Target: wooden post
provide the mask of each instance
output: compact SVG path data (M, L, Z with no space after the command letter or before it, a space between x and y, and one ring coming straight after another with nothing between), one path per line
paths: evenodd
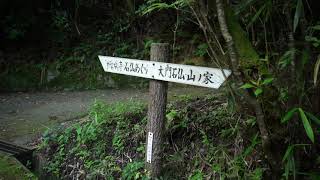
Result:
M148 113L147 134L147 138L146 150L147 148L146 157L146 168L150 174L151 178L159 177L161 170L161 165L162 151L163 147L162 140L164 125L166 107L167 97L167 82L155 80L150 80L149 87L149 99ZM151 55L151 61L169 62L170 58L170 49L168 43L152 43L151 46L150 57Z

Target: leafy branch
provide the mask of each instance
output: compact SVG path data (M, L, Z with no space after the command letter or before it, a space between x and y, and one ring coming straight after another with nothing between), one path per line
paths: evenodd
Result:
M310 140L314 143L314 133L308 118L309 118L315 123L320 126L320 122L319 118L318 118L312 114L303 110L302 108L294 108L292 109L286 113L286 115L281 119L281 123L285 123L292 119L293 116L297 113L299 113L300 117L301 120L307 135Z
M257 98L262 92L263 94L263 86L265 86L272 83L274 79L275 78L267 78L263 80L259 79L259 80L255 82L256 81L251 80L250 83L246 83L239 88L243 89L254 89L254 93Z

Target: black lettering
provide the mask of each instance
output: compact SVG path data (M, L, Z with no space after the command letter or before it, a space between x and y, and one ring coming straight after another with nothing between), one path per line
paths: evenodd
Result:
M163 75L163 70L164 70L160 64L160 68L158 69L159 71L159 76L165 77L164 73Z
M113 65L115 70L118 70L118 66L117 63L114 63Z
M168 64L165 69L165 76L167 77L168 72L169 74L169 78L171 78L172 74L171 75L172 71L172 66L171 68Z
M199 74L198 82L201 80L202 76L202 74Z
M177 68L172 68L172 76L173 78L177 78L177 74L178 75L176 72Z
M114 63L110 62L110 69L113 70L113 64Z
M143 71L142 70L146 71L145 72L146 75L148 72L148 70L145 66L144 68L144 64L142 64L141 67L141 74L143 74Z
M122 67L123 67L122 61L120 61L119 64L119 71L122 71Z
M132 63L130 63L130 72L134 72L134 64Z
M125 66L124 70L128 72L129 72L128 62L125 62Z
M191 81L190 80L194 82L195 80L195 75L193 73L192 69L190 69L190 74L187 75L187 81Z
M184 69L180 68L178 70L178 79L183 79L184 81L185 77L183 73L183 70Z
M105 63L107 64L107 67L105 68L109 69L110 63L109 62Z
M210 74L207 70L207 72L203 74L204 78L203 83L207 84L210 83L214 83L211 79L213 76L213 74Z
M135 72L139 72L140 70L140 68L138 64L136 64L135 71Z

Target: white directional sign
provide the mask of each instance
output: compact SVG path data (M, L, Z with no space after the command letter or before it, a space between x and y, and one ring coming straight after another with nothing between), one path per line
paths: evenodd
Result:
M226 69L211 68L195 66L177 64L157 62L151 61L131 59L114 57L104 56L99 56L100 61L104 69L104 71L108 72L140 77L159 80L187 84L212 88L219 88L224 81L226 80L222 72L223 71L226 77L230 76L231 71Z

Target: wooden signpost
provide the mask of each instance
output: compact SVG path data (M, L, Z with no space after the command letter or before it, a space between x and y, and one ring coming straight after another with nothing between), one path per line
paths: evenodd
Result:
M132 59L103 56L98 56L103 67L104 71L108 72L140 77L151 79L149 85L149 95L148 116L146 144L146 167L152 178L160 176L161 166L162 134L163 133L167 96L167 81L211 88L219 88L226 79L231 74L230 70L223 69L202 67L168 63L170 60L170 46L166 43L153 43L151 46L150 56L151 55L150 61Z

